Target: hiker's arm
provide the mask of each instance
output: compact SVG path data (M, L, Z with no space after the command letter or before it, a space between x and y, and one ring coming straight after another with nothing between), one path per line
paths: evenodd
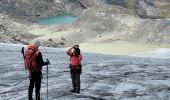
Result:
M37 58L38 62L37 60L38 65L43 66L48 64L48 62L44 62L43 59L41 52L39 52L38 55L38 60Z
M66 53L67 55L71 56L73 52L72 51L71 52L72 48L69 48Z
M80 60L82 60L82 54L80 54Z

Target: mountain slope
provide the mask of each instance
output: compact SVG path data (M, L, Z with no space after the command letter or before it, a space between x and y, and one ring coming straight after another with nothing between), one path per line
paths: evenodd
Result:
M56 34L54 38L58 38L60 41L62 36L66 41L63 41L67 44L72 44L86 42L113 42L117 40L129 41L147 43L165 44L169 44L170 42L170 34L169 32L170 28L170 24L165 22L165 21L149 19L143 19L139 17L136 13L131 10L118 6L105 6L101 7L96 7L90 8L83 12L83 13L79 19L73 26L73 31L66 32L61 34Z
M80 15L83 8L79 3L79 2L73 0L69 1L71 0L1 0L0 3L0 12L6 13L7 14L17 19L19 19L23 21L25 20L35 22L37 17L54 16L64 14L70 13L76 15Z
M24 43L28 44L29 40L38 37L32 34L30 34L26 31L27 27L26 25L19 23L13 20L12 19L12 18L5 14L1 14L0 12L0 42L11 43Z
M128 8L128 9L132 9L139 15L143 18L170 18L170 1L168 0L83 0L85 1L80 3L83 3L85 6L86 4L90 5L90 4L92 5L88 7L99 5L97 6L102 5L117 5Z

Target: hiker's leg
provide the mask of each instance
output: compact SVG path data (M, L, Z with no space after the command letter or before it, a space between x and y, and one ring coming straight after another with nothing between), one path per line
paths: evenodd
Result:
M80 93L80 74L79 70L76 70L76 86L77 84L76 88L76 92L79 93Z
M32 97L34 85L33 73L31 73L29 78L30 80L30 82L28 94L29 100L33 100Z
M36 100L40 100L40 95L41 81L41 72L37 72L36 75L35 87L36 99Z
M71 72L71 76L72 82L73 90L76 91L76 81L75 70L73 68Z

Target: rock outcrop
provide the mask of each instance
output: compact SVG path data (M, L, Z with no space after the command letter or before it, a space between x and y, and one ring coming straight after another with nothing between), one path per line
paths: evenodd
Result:
M97 5L97 6L104 5L117 5L128 8L128 9L132 9L132 10L136 11L137 14L141 16L139 17L146 18L153 18L157 19L162 18L170 18L170 1L168 0L83 0L84 1L80 3L82 3L86 6L88 1L88 5L92 5L89 7L93 6L93 7ZM78 0L80 1L82 0L80 0ZM88 7L87 5L86 7Z
M94 0L78 0L85 8L89 8L92 7L97 6L97 5Z
M63 36L68 42L69 43L77 37L75 42L77 43L91 41L108 41L123 40L137 42L147 43L151 43L162 44L160 43L166 44L170 44L170 34L169 32L170 28L170 24L165 22L161 20L151 19L143 19L139 17L136 13L131 10L118 6L104 6L102 7L96 7L87 9L82 15L74 26L75 29L80 30L82 31L78 32L75 32L66 34L62 34L65 36ZM100 36L100 38L97 37Z
M38 36L30 34L29 34L26 29L33 23L31 22L36 22L39 17L53 16L63 14L67 14L67 13L75 15L80 15L82 11L84 8L78 1L72 0L1 0L0 3L0 42L14 43L18 43L21 42L26 44L30 41L29 40L34 38Z
M135 5L134 8L139 15L144 18L149 18L147 17L152 18L158 19L161 18L170 18L170 1L164 0L137 0Z
M9 43L22 43L27 44L29 40L34 38L37 37L37 36L30 34L27 32L26 31L27 28L26 25L16 22L12 20L11 19L8 15L4 14L0 14L0 42Z
M83 8L79 3L78 1L72 0L1 0L0 3L0 12L6 13L7 14L17 19L19 19L23 21L28 21L35 22L38 17L52 16L64 14L69 13L76 15L80 15L83 9Z

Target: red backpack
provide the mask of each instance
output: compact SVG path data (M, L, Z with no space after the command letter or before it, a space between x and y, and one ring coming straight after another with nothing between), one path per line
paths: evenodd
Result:
M36 59L38 55L39 51L37 47L34 45L28 45L26 51L25 49L24 60L25 68L30 72L37 70L40 70L40 68L37 64Z
M70 62L71 60L70 64L73 69L79 69L81 66L81 62L82 56L81 55L75 56L77 55L72 55L70 58Z

